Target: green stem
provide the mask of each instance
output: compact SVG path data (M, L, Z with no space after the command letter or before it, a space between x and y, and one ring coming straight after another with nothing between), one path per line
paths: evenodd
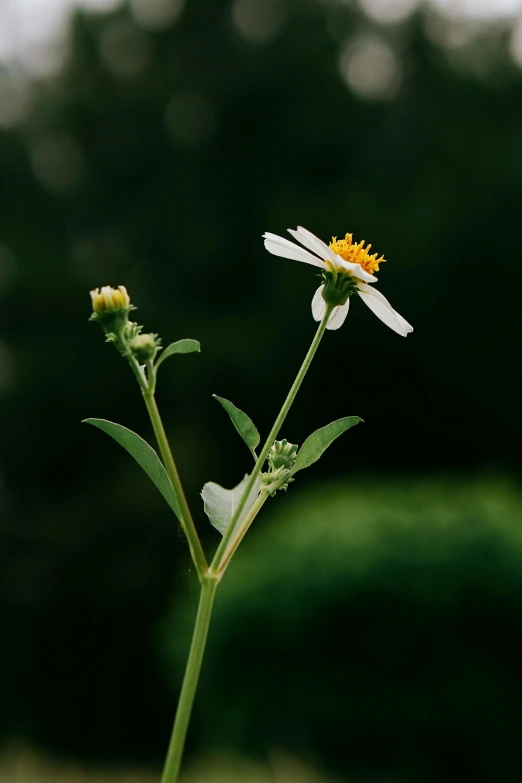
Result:
M176 783L180 769L185 741L201 669L215 594L219 581L208 577L202 581L199 605L191 645L172 734L161 783Z
M333 306L329 304L326 308L325 313L301 367L276 420L261 451L254 468L250 476L231 521L211 563L210 572L214 574L220 573L224 556L227 551L232 538L237 521L240 517L249 496L276 437L288 413L313 359L325 331Z
M241 521L239 529L235 531L227 549L222 558L219 569L219 576L222 576L236 550L246 534L250 526L266 501L270 494L264 489L258 496L256 500L245 516Z
M200 581L202 581L208 572L208 565L183 489L175 461L172 454L161 418L154 396L149 389L143 389L143 395L167 473L172 484L178 503L181 515L181 523L189 545L191 553Z

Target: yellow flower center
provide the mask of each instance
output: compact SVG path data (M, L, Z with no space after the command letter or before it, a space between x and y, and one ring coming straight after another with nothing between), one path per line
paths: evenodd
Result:
M348 262L358 264L368 273L372 275L379 270L379 264L386 261L383 256L378 257L378 253L370 254L371 244L364 248L365 244L364 240L358 243L353 243L352 234L347 233L344 239L337 240L334 236L329 246L332 251Z

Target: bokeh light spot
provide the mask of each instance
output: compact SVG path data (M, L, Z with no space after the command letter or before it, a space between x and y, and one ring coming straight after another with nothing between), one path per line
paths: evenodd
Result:
M522 8L522 4L521 0L431 0L431 5L441 11L447 16L455 18L464 17L487 20L491 19L506 18L511 18L517 15Z
M131 10L136 21L145 29L153 31L164 29L169 27L177 21L181 14L185 4L185 0L131 0Z
M111 72L120 77L132 77L146 70L152 59L152 48L149 38L131 22L126 20L122 20L114 23L105 30L101 38L100 49L103 61Z
M363 11L371 18L383 23L395 23L403 21L407 18L418 8L420 0L360 0Z
M400 84L400 72L396 56L389 44L381 38L376 36L364 35L349 43L344 49L341 54L339 66L341 74L349 87L358 95L367 99L380 100L392 98Z
M258 44L268 43L276 37L284 27L286 16L286 4L284 0L235 0L232 9L232 16L235 27L242 37L251 42Z

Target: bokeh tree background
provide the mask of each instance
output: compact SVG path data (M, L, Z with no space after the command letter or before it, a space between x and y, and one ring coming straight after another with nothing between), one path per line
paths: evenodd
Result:
M387 257L378 286L416 329L407 340L399 339L355 300L346 327L327 336L281 435L298 444L314 429L344 415L359 414L366 423L348 434L260 520L223 589L188 748L193 758L222 748L256 758L281 749L351 781L520 780L520 655L522 651L522 502L518 482L522 420L515 401L520 397L519 215L522 202L522 34L515 3L419 3L403 0L148 0L77 7L61 37L49 34L56 2L31 9L31 35L23 41L23 13L9 26L9 8L0 6L0 186L0 329L1 452L0 541L0 729L4 742L17 738L86 760L123 758L159 763L168 738L196 592L187 549L163 501L139 470L109 439L79 423L89 415L117 421L152 439L140 397L128 369L89 320L89 288L125 284L147 329L169 341L189 336L201 340L203 353L169 360L161 372L159 399L208 551L218 540L204 516L198 492L207 479L232 487L249 467L248 456L211 393L231 398L267 432L314 332L309 303L317 283L309 267L267 255L260 234L302 224L324 238L352 231Z

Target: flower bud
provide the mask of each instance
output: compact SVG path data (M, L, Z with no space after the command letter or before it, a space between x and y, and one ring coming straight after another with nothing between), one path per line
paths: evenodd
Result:
M274 441L267 458L268 462L268 471L260 475L261 484L273 497L278 489L286 491L290 482L295 480L289 475L296 461L298 446L290 443L285 439L278 441Z
M91 320L96 320L100 322L106 332L118 334L128 321L129 312L134 309L131 304L129 296L125 287L119 285L117 289L108 286L104 286L100 289L93 289L90 293L93 309Z
M116 289L109 286L104 286L100 289L95 289L90 292L94 313L100 317L107 313L112 313L124 309L130 308L130 299L125 286L120 286Z
M159 347L159 341L156 334L138 334L131 339L128 344L130 350L139 363L142 364L154 359L155 356Z
M276 440L272 446L268 455L268 461L271 470L277 470L281 467L289 471L295 464L298 446L290 443L285 438L281 441Z

